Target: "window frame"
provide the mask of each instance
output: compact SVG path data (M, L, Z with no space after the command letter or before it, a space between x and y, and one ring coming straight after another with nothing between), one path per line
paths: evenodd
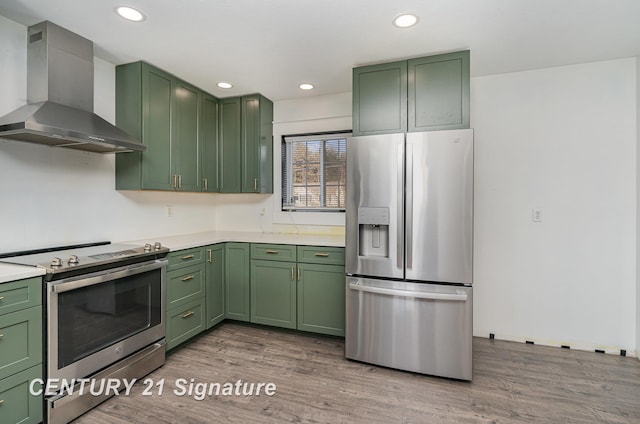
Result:
M290 199L293 195L293 149L287 147L287 145L303 141L322 141L323 145L320 157L320 166L321 174L319 177L320 195L322 203L326 204L326 188L324 161L325 144L328 140L345 139L345 158L344 162L345 170L345 182L337 185L344 187L346 200L346 145L347 141L352 135L352 130L337 130L297 134L283 134L281 137L281 183L280 212L284 213L299 212L344 213L346 207L344 203L340 208L328 207L305 207L285 206L286 199ZM308 184L307 177L304 185Z

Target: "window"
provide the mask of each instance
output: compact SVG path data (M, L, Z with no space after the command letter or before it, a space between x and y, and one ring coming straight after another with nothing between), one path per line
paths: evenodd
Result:
M282 211L331 211L336 212L345 210L346 183L346 149L347 137L351 136L351 132L336 132L319 134L283 136L282 157Z

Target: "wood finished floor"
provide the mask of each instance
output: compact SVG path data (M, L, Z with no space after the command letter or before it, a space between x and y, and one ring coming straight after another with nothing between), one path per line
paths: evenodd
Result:
M640 423L640 362L636 358L624 357L533 345L474 338L474 370L472 383L408 373L345 360L344 340L227 322L196 339L168 357L165 366L147 376L156 382L165 379L164 395L142 396L143 385L137 383L130 396L115 396L75 421L85 424L176 423L521 423ZM278 386L273 397L214 396L199 401L187 396L180 397L172 393L176 380L182 378L202 383L273 382Z

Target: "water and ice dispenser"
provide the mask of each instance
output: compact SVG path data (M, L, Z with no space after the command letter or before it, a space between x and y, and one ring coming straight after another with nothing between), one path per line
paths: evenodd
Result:
M358 255L362 257L385 258L389 258L389 208L385 207L358 207L359 249Z

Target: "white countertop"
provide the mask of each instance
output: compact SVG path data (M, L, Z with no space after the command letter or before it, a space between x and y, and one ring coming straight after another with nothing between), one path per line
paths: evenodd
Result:
M173 251L225 242L239 242L319 246L332 247L345 247L345 235L320 235L250 232L228 231L213 231L173 236L157 237L150 239L137 240L123 242L129 244L142 244L159 242ZM8 282L38 276L44 275L45 271L39 268L27 266L0 263L0 283Z
M159 242L173 251L225 242L240 242L297 245L306 245L332 247L345 247L345 235L319 235L251 232L229 231L213 231L175 236L156 237L151 239L147 239L131 241L126 241L127 244L141 244Z
M0 264L0 283L8 282L28 278L44 275L46 270L34 267L1 263Z

